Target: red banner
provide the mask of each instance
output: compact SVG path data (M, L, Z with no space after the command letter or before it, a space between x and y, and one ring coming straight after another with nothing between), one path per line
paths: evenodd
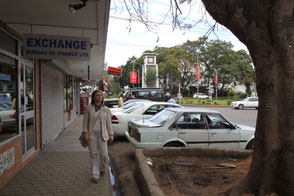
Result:
M131 84L136 84L137 82L137 72L131 72L130 79Z
M218 83L218 75L216 75L216 86Z
M138 84L140 84L140 75L138 75Z
M197 65L197 80L201 80L200 79L199 66L198 67Z
M122 69L120 68L108 67L108 74L113 75L115 75L120 76L122 72Z

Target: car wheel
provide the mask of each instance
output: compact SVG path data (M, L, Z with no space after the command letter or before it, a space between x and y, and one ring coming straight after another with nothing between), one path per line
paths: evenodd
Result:
M244 105L240 104L238 107L238 109L244 110L242 109L244 109Z
M254 146L254 140L252 140L247 144L246 149L247 150L253 150Z
M179 142L172 142L165 144L164 147L185 147L185 145Z

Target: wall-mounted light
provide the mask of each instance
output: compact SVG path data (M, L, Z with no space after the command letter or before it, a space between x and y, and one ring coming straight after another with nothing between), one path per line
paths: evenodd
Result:
M73 4L75 5L71 4L69 5L69 9L71 13L74 13L78 10L86 6L86 2L89 0L80 0L84 3L82 4Z

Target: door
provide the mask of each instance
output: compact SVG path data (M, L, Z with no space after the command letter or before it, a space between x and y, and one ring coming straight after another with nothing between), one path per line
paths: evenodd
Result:
M239 149L240 139L240 134L238 129L234 129L232 125L224 118L219 114L217 113L210 113L205 115L206 117L207 122L209 130L208 129L209 135L209 148L230 149Z
M28 63L20 62L19 69L19 112L19 126L21 135L22 147L22 159L24 160L28 158L35 150L36 143L35 142L35 127L34 98L34 70L33 65Z
M203 119L203 115L200 113L185 113L187 114L183 114L177 121L176 124L179 138L184 140L188 145L190 147L200 147L207 148L209 139L208 136L208 132L206 128L205 129L205 124Z

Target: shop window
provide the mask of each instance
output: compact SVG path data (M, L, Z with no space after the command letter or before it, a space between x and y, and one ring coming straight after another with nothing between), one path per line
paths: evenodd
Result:
M66 115L66 120L70 120L71 118L72 112L71 112L73 108L73 80L71 75L65 75L64 86L64 111Z
M0 53L0 143L18 134L17 121L17 98L17 61L14 59Z
M17 41L9 36L9 35L0 30L0 48L5 50L13 54L17 55Z

